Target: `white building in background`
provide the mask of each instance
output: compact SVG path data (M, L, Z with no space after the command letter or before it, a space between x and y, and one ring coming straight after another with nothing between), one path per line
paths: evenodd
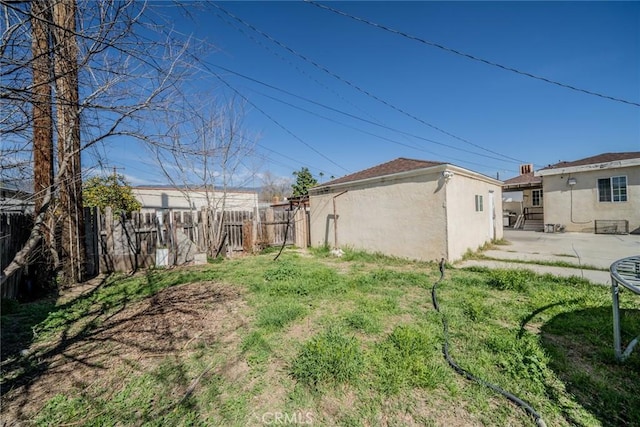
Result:
M165 186L137 186L132 188L133 196L142 204L141 213L152 213L169 210L196 211L208 206L220 210L224 206L225 211L254 211L258 206L258 194L256 190L238 189L229 189L225 192L220 190L215 190L200 188L179 189L175 187Z
M13 186L0 182L0 213L33 213L34 209L34 197L32 193L21 190Z

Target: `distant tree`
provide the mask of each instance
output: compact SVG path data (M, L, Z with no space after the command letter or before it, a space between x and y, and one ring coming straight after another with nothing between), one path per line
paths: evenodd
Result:
M292 180L290 178L274 176L271 172L266 171L261 174L262 185L260 192L260 201L272 203L275 198L281 200L291 195Z
M307 167L303 167L300 171L294 171L293 174L296 178L296 182L292 184L293 196L304 196L308 195L309 189L317 185L318 182L313 176Z
M103 213L106 207L111 207L115 215L136 211L140 209L141 205L139 201L135 199L131 188L124 176L112 174L106 177L93 177L85 181L83 191L83 202L85 207L98 207Z

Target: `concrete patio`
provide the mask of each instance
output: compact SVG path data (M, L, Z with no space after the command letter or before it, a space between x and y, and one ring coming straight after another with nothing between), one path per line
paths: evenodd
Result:
M456 267L479 266L485 266L491 268L529 269L542 274L547 273L565 277L572 276L584 277L595 283L610 284L610 275L608 271L579 268L579 265L608 269L612 263L619 259L640 254L640 235L609 235L581 233L548 233L520 230L504 229L504 239L510 243L506 245L499 245L494 249L484 251L483 255L496 260L469 260L456 263ZM556 262L559 261L575 264L577 268L559 267L536 264L536 262ZM527 261L527 264L513 262L514 260Z

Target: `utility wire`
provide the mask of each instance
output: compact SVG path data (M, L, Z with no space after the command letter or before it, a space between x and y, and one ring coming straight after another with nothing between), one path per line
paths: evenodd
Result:
M371 119L376 120L373 116L363 109L343 96L340 92L330 87L314 77L285 56L271 48L248 32L243 30L242 28L232 23L226 18L219 13L218 12L218 17L223 20L229 25L250 40L278 58L307 78L319 86L331 93L344 102L359 110L370 117ZM228 71L237 74L232 71Z
M204 65L204 70L210 73L218 79L222 83L262 114L287 133L295 139L334 165L348 173L349 173L349 170L337 163L295 134L266 112L254 103L247 97L232 86L217 73L209 68L206 63L200 62Z
M544 77L540 76L492 61L445 46L441 44L426 40L399 30L359 17L347 13L333 8L324 4L318 3L312 0L304 0L304 1L317 7L354 20L386 31L454 54L479 62L521 75L561 87L594 96L638 107L640 107L640 103L619 98L580 88Z
M469 141L432 124L380 98L368 91L334 73L322 65L286 45L260 30L251 24L234 15L215 3L210 3L215 7L232 18L239 22L286 50L336 79L371 98L402 114L415 120L437 131L455 139L480 149L516 162L525 163L524 161L507 156L502 153L491 150L481 145Z
M213 66L240 77L277 91L284 93L291 96L321 107L363 122L407 136L449 148L460 151L504 162L513 163L513 161L468 150L414 134L364 118L355 115L319 102L313 100L304 96L296 94L286 90L234 71L219 65L208 63ZM333 120L294 105L290 104L285 101L262 94L274 100L328 120ZM435 154L435 153L408 144L404 144L390 139L389 141L422 151ZM378 136L377 135L366 132L364 132L374 136ZM339 122L336 122L344 125L349 126ZM521 160L517 163L523 163Z
M423 152L435 155L439 155L439 154L421 147L402 142L376 134L342 122L306 109L288 102L254 90L258 94L288 106L326 120L349 128L368 135L402 146ZM482 164L471 162L450 156L445 156L445 157L461 163L487 168L487 164ZM483 156L502 161L506 161L506 160L479 154L473 153L474 154ZM457 149L455 146L451 148Z

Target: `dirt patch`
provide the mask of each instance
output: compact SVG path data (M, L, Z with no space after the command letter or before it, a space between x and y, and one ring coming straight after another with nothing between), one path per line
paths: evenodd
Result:
M237 288L212 282L202 282L168 288L149 298L122 308L112 313L95 315L94 322L71 333L63 333L56 342L51 342L30 350L31 358L38 367L10 385L12 389L2 394L2 425L9 425L30 419L50 398L57 394L89 393L91 388L114 390L122 388L123 379L132 374L145 371L157 365L167 357L186 357L195 351L201 343L208 346L218 344L222 351L235 349L240 340L239 329L246 327L245 301ZM248 371L245 361L231 358L229 362L216 371L233 381Z

